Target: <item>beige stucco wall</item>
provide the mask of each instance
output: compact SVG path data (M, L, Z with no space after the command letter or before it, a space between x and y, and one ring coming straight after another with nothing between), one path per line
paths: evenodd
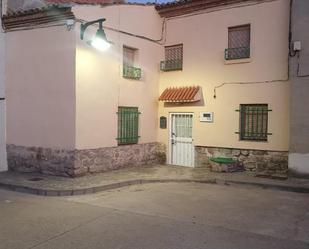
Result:
M159 76L158 69L161 46L155 43L142 39L122 34L106 29L106 33L108 38L113 44L109 50L104 52L100 52L89 46L83 41L77 39L76 60L76 145L77 149L85 149L117 146L117 112L118 106L131 106L138 107L141 113L139 123L139 143L144 143L155 142L157 138L157 105ZM77 6L72 9L77 18L89 21L95 20L99 18L106 18L105 26L155 39L159 39L161 35L161 28L162 22L153 6L120 5L102 8L85 6ZM137 64L142 70L142 80L131 80L122 78L122 53L123 45L138 49ZM98 27L88 27L85 38L90 40L97 28ZM79 25L76 25L76 35L79 36Z
M225 85L217 90L217 98L213 99L214 87L225 82L247 82L277 80L287 79L288 65L288 38L289 0L278 0L271 2L239 8L233 8L192 16L169 19L167 23L167 45L183 43L184 53L183 71L169 72L161 72L160 77L160 94L167 86L183 86L198 85L202 87L204 99L204 103L193 106L183 105L176 105L166 108L162 102L159 107L159 116L167 116L171 112L194 112L193 136L195 145L220 147L243 148L284 151L288 150L289 136L289 82L283 82L243 85ZM273 111L269 113L269 132L274 134L269 136L268 142L251 142L239 141L239 135L235 134L239 129L239 113L234 111L242 104L250 104L267 103ZM227 46L228 36L228 27L251 23L251 62L242 64L232 64L226 65L224 59L224 50ZM199 123L199 115L200 111L214 112L214 123ZM159 129L158 140L164 143L168 143L168 129Z
M68 32L65 26L25 31L13 32L6 33L6 70L7 86L6 90L7 104L7 143L15 145L73 149L75 146L75 37L74 32Z

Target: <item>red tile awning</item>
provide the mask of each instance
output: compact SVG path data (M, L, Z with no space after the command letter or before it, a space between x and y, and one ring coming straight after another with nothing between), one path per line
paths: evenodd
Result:
M201 87L197 86L189 87L174 87L165 89L159 98L159 101L170 102L196 102L200 100L200 88Z

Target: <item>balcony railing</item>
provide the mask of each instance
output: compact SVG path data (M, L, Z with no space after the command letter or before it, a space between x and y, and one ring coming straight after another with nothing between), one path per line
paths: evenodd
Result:
M237 48L231 48L225 49L225 60L230 60L241 59L250 58L250 47L241 47Z
M160 70L163 71L167 71L182 70L182 60L180 59L176 60L172 60L162 61L160 63Z
M125 78L139 80L141 77L141 69L139 68L128 66L124 65L123 68L123 77Z

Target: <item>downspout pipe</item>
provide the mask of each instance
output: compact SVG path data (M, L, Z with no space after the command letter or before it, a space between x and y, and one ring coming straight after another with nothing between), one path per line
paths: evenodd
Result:
M296 52L292 53L292 36L293 38L292 29L292 16L293 4L293 0L290 0L289 17L289 32L288 49L289 47L288 56L288 79L290 79L290 57L294 57L296 54Z

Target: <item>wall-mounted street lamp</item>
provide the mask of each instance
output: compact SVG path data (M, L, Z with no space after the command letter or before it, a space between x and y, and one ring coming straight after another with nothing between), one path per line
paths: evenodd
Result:
M111 45L111 43L107 40L106 35L103 29L103 23L106 19L104 18L102 19L100 19L82 24L81 23L80 37L82 41L84 38L84 34L87 28L88 27L96 23L99 23L99 28L96 33L96 34L92 40L87 42L89 44L95 48L101 51L104 51L108 49Z

